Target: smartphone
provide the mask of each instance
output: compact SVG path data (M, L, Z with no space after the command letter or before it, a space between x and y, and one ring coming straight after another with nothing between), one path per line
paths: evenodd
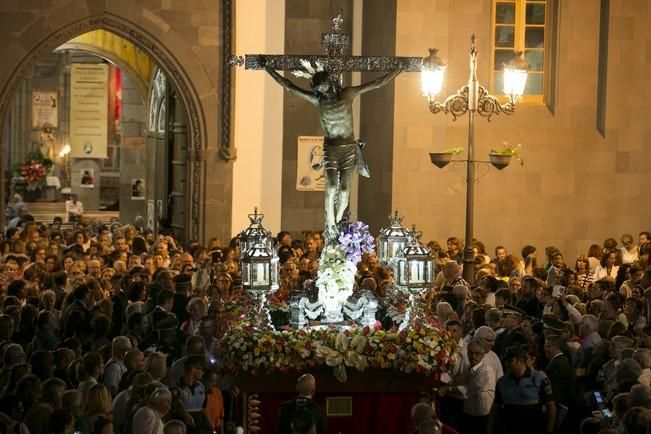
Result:
M596 391L594 394L595 400L597 404L603 404L603 402L604 402L600 392Z
M601 415L602 413L603 417L608 419L613 418L613 413L608 409L606 408L601 410Z
M554 285L553 288L552 297L557 298L565 294L566 288L566 287L559 285Z

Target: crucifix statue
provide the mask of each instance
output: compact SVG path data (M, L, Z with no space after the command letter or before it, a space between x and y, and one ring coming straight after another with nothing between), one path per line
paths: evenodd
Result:
M349 203L350 187L355 169L362 176L369 177L368 169L364 161L362 151L365 142L354 138L353 99L366 92L377 89L389 83L402 71L417 72L422 69L423 58L412 57L350 56L342 54L344 49L350 46L350 35L341 33L341 27L343 20L340 15L332 19L332 32L322 34L321 44L327 52L326 56L306 55L246 55L246 59L236 58L233 63L244 64L246 69L265 69L273 79L289 92L317 107L324 134L325 175L326 182L325 193L325 238L328 243L336 241L339 233L337 226L343 218ZM342 87L342 75L343 71L372 71L388 73L372 81L356 86ZM277 70L291 70L296 76L310 79L310 89L303 89L279 74Z

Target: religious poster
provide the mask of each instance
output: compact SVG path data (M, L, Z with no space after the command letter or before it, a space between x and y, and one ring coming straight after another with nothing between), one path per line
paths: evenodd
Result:
M108 64L72 64L71 69L70 124L70 143L71 149L70 156L77 158L95 158L102 159L107 158L108 118Z
M297 178L296 189L299 191L325 191L324 161L323 140L323 136L299 136L297 150Z
M131 200L145 200L145 188L144 179L140 178L132 179L131 184Z
M85 188L93 188L94 186L94 169L90 168L86 168L88 169L82 169L81 172L80 187Z
M41 128L45 126L54 127L58 127L58 97L57 92L33 91L32 94L32 128Z

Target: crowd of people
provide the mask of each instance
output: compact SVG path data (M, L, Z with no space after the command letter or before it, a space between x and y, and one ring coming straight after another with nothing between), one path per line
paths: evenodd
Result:
M38 224L23 210L13 219L0 240L0 308L0 432L22 433L147 434L232 432L232 402L238 391L228 373L221 372L217 342L228 329L221 316L229 303L246 296L241 285L238 238L221 247L219 241L181 243L168 231L155 234L141 226L90 222ZM637 244L630 234L596 245L568 265L559 249L547 247L543 256L532 246L525 246L518 256L498 245L492 259L476 240L474 282L466 282L461 275L461 239L449 238L445 248L435 242L429 243L437 268L436 286L423 297L429 311L460 343L454 371L446 373L425 406L432 412L414 411L414 426L422 434L444 430L448 432L517 434L525 432L650 434L651 414L651 304L650 233L641 232ZM315 280L324 240L320 232L305 232L298 240L286 231L276 236L281 288L270 296L272 303L286 303L291 292L305 290L306 282ZM368 254L358 266L357 289L374 293L382 305L394 295L393 273ZM303 419L302 428L292 427L294 434L315 432L317 424ZM380 308L377 320L387 328L395 325Z

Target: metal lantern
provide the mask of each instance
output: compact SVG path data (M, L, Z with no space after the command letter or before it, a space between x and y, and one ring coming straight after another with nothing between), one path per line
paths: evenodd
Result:
M378 260L387 266L394 266L393 261L406 246L410 235L408 230L403 227L402 224L403 217L400 217L396 209L394 216L389 215L390 227L381 229L378 239Z
M250 291L264 291L268 292L278 289L278 280L279 262L277 256L273 254L273 250L269 249L259 237L258 241L244 253L242 260L242 285L245 290Z
M405 319L401 326L401 328L418 323L423 321L423 316L422 307L418 297L422 293L433 286L435 278L434 271L434 262L431 255L431 251L422 245L419 240L422 233L418 232L414 226L410 234L409 243L401 252L397 261L397 286L409 295L409 308L406 314Z
M279 260L272 250L265 245L261 236L258 236L254 245L244 253L242 260L242 286L257 302L257 307L249 313L253 324L258 327L263 328L272 328L270 315L266 305L266 298L269 293L279 288L278 282L279 270Z
M240 260L243 260L244 256L248 250L250 250L256 243L259 240L268 248L273 251L274 245L274 241L271 232L264 228L261 223L264 217L264 214L258 214L258 208L255 206L253 214L249 214L248 217L250 221L250 226L240 233Z

